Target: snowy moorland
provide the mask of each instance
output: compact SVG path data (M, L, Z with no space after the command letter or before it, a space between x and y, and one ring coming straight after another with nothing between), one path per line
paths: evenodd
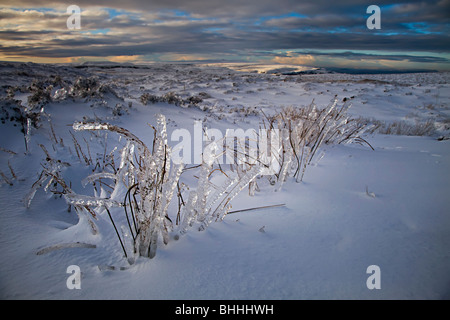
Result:
M0 246L2 254L0 266L0 298L7 299L450 299L450 106L449 73L345 74L291 68L287 66L264 66L264 74L256 70L259 66L167 64L141 66L113 64L49 65L0 63L0 204ZM73 278L71 266L79 267L80 279ZM374 265L379 267L376 279L369 270ZM229 132L237 134L231 141L227 140ZM237 135L244 131L248 138Z

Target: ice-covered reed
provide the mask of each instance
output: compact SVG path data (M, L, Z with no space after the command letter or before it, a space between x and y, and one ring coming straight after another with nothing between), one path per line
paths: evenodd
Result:
M92 182L102 178L112 179L116 183L109 199L114 200L125 193L125 198L116 199L123 205L128 227L128 232L124 232L124 237L130 237L133 252L126 252L123 243L128 239L122 239L116 228L116 231L126 256L136 254L151 258L155 256L160 236L166 244L169 239L169 231L172 227L172 222L168 215L168 208L178 183L179 178L183 168L182 164L175 164L171 168L170 149L167 143L167 134L165 116L157 115L156 120L157 124L154 130L154 138L151 150L136 136L124 128L104 123L74 123L73 129L77 131L82 130L106 130L117 133L126 139L126 144L120 152L120 164L115 173L107 172L94 174L85 179L86 182ZM112 217L108 211L112 223L114 224Z
M266 116L266 121L264 125L270 130L275 130L279 132L280 150L280 163L279 170L275 175L277 181L281 185L291 173L298 182L303 180L306 168L311 162L317 153L322 144L337 144L353 142L362 143L366 144L372 148L370 145L362 136L369 128L367 124L356 121L348 116L346 112L352 106L346 101L342 106L338 106L338 101L336 97L326 108L319 109L313 101L309 106L300 108L290 107L284 108L279 112L272 116Z
M25 200L28 207L37 189L46 184L46 189L52 181L62 186L61 193L69 205L89 213L96 219L99 213L106 212L119 240L125 256L131 261L137 256L153 258L160 243L168 244L170 232L175 231L175 240L195 225L199 231L204 230L214 221L222 221L230 211L233 199L247 186L251 195L258 189L255 178L268 174L267 168L271 167L269 178L279 189L288 177L292 176L298 181L302 180L307 166L318 152L322 144L353 142L370 144L361 137L368 126L345 115L349 105L338 107L336 98L330 105L320 110L314 103L304 108L286 108L271 117L266 117L264 123L265 130L259 130L260 136L257 143L250 143L244 138L230 144L227 136L217 140L207 140L202 155L202 163L195 167L198 171L197 186L180 187L180 176L186 168L178 161L172 161L172 152L167 140L166 118L162 115L156 115L156 124L151 148L128 130L111 124L98 122L75 122L72 127L76 131L98 132L103 131L115 133L125 139L120 150L117 145L106 157L106 139L104 149L103 162L109 159L110 163L95 167L92 173L81 181L83 185L100 183L100 192L95 188L94 196L76 194L62 178L61 170L64 163L54 160L42 145L47 157L47 164ZM88 145L88 158L83 152L74 134L74 143L79 159L81 153L86 166L94 166ZM179 198L175 227L169 214L169 207L175 195ZM218 160L223 155L234 159L235 163L224 169ZM212 175L217 171L223 175L212 183ZM123 212L118 226L116 212ZM106 192L102 187L107 185L112 191Z

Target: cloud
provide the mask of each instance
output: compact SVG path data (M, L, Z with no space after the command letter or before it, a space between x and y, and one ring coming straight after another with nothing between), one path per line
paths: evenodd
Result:
M141 61L142 59L142 57L138 55L132 55L128 56L125 55L121 56L117 56L107 57L107 60L114 62L124 63L125 62L134 62Z
M344 15L365 14L365 10L369 4L363 3L359 0L345 0L337 1L331 4L329 0L302 1L294 0L249 0L245 1L239 0L200 0L154 0L150 1L144 0L130 0L126 1L116 0L98 0L94 1L86 0L77 0L76 3L83 10L92 7L100 7L139 12L149 12L176 11L198 17L223 17L239 19L247 17L254 17L282 15L291 12L297 12L308 16L313 15L331 14ZM1 0L0 5L4 7L27 8L54 8L58 9L65 8L69 5L67 1L59 0L16 0L12 2L9 0ZM429 11L437 12L448 7L448 0L432 1L424 1L396 0L397 5L396 10L407 11L413 11L418 7L422 10L425 8ZM381 7L392 5L392 1L388 0L377 0L376 3Z
M81 8L81 30L68 30L65 23L69 15L65 12L68 2L55 0L45 1L17 0L13 3L0 0L0 48L2 57L23 57L47 59L78 59L82 57L95 57L107 59L126 60L135 57L137 62L146 57L179 60L206 59L230 57L246 60L266 54L266 58L301 64L342 59L354 63L364 58L356 54L338 54L332 55L318 54L324 50L337 49L352 52L367 50L388 52L399 51L405 52L404 56L392 55L387 60L394 61L394 56L400 61L412 63L447 64L448 60L424 54L419 58L408 55L408 51L450 52L449 29L449 17L444 13L450 10L450 0L422 1L399 1L395 4L386 0L376 1L381 8L382 30L367 30L366 25L366 5L357 0L344 0L331 4L327 1L301 2L297 0L265 0L253 1L231 0L225 2L217 0L161 0L95 1L80 0L76 2ZM293 52L300 49L315 50L315 54L309 54L273 57L271 53L282 50ZM364 56L367 61L384 60L385 55Z
M314 66L316 62L316 58L312 55L310 54L306 54L304 55L299 55L294 57L292 56L286 56L282 57L278 56L272 59L273 64L274 63L283 64L302 65L309 66Z
M441 64L450 64L450 55L445 56L427 55L408 54L402 53L388 53L382 54L365 52L343 51L314 51L306 50L303 52L296 52L290 51L283 53L274 53L275 57L269 61L273 63L290 64L297 64L306 66L327 67L335 67L358 68L372 69L381 68L404 69L411 68L411 65L424 68L428 65L436 68Z

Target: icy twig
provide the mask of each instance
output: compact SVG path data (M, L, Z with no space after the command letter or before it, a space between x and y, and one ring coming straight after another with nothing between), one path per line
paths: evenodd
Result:
M236 210L228 212L228 214L232 214L242 212L252 211L257 210L271 208L282 207L286 205L284 204L274 204L276 205L272 205L257 207L244 209Z

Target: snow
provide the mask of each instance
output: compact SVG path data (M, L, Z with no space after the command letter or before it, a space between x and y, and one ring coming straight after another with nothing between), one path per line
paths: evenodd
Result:
M323 72L291 75L247 72L252 66L233 66L234 70L222 65L153 65L136 68L125 65L94 65L70 66L0 63L1 110L7 109L6 98L9 90L26 107L29 94L26 88L34 78L50 83L56 73L67 84L75 84L78 76L98 78L98 82L107 86L91 95L68 98L60 86L56 99L45 104L40 128L31 127L29 149L27 155L21 125L7 118L0 126L0 169L12 185L0 177L0 245L2 256L0 267L0 298L5 299L356 299L450 299L450 140L449 73L354 75ZM433 121L435 131L427 136L386 135L374 132L364 137L374 149L358 144L322 145L323 158L317 157L308 168L301 184L290 176L279 190L259 179L260 190L250 197L246 188L232 200L232 211L281 204L285 205L227 214L223 221L213 222L203 231L189 227L181 234L174 230L167 245L159 245L155 258L138 257L131 266L124 257L117 236L104 209L96 211L97 221L87 213L69 212L65 198L38 188L27 209L25 199L46 163L45 154L39 145L43 143L52 157L70 165L61 168L73 191L90 201L94 194L92 183L98 177L112 182L114 174L96 175L75 152L71 131L88 157L100 160L118 145L117 153L125 143L116 133L73 131L84 126L93 129L105 129L106 123L126 129L150 147L158 121L156 114L163 114L167 121L168 144L176 145L169 137L175 129L187 129L193 137L195 121L201 121L204 127L221 130L259 128L264 115L274 114L284 106L308 106L313 99L318 106L327 106L336 94L340 100L352 98L351 115L375 122L389 123L405 121L411 124ZM185 103L178 105L165 102L143 104L139 99L144 92L161 97L172 91ZM381 289L368 290L366 269L372 265L380 266L381 273ZM78 265L81 271L81 289L67 289L67 267ZM195 188L200 172L193 169L182 173L180 181ZM119 225L125 225L122 207L109 208ZM218 172L214 172L214 182L221 188L227 180ZM172 202L167 209L174 223L178 206ZM63 139L63 144L53 142L49 118L58 140ZM103 197L111 191L104 185L97 195ZM202 103L188 103L190 97L202 97ZM121 115L113 112L119 103L123 108ZM262 70L276 70L272 65ZM113 198L120 201L121 193Z

